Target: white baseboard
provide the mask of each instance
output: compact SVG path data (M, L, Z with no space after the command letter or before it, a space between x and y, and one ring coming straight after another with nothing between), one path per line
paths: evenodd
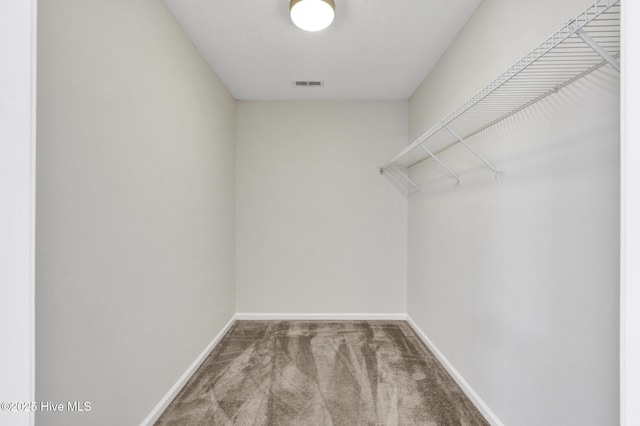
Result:
M371 321L376 320L407 320L407 315L403 313L317 313L313 314L303 313L236 313L235 319L240 320L337 320L367 320Z
M196 371L218 343L231 327L236 320L236 316L234 315L217 335L213 339L196 359L187 369L178 380L142 422L140 426L152 426L157 420L191 377Z
M420 338L436 357L456 382L471 401L492 426L504 426L504 425L495 414L473 389L469 384L447 359L444 355L410 317L409 315L406 315L406 320Z

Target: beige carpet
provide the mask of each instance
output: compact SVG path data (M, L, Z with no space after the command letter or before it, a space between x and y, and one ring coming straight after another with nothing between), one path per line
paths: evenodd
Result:
M159 419L156 425L333 425L337 426L374 425L465 425L489 425L431 353L404 321L237 321Z

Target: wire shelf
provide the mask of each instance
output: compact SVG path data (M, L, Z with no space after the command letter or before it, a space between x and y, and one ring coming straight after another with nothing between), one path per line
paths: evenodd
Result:
M599 0L567 23L504 73L444 118L400 152L379 169L381 173L401 174L401 178L418 190L418 186L410 180L406 169L433 157L449 174L460 182L460 178L443 164L437 157L439 153L459 143L463 144L497 174L497 170L477 152L467 144L465 140L538 101L552 94L597 69L608 64L619 70L620 42L620 0Z

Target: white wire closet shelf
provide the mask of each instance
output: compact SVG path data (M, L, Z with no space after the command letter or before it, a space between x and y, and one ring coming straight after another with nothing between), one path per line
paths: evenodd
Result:
M409 177L407 169L431 157L460 183L460 178L438 158L438 154L458 143L462 144L475 155L498 177L498 170L467 143L467 139L536 102L554 93L582 77L607 64L620 71L618 59L620 55L620 0L598 0L562 27L504 73L424 133L380 168L381 173L389 173L405 181L416 189L420 189Z

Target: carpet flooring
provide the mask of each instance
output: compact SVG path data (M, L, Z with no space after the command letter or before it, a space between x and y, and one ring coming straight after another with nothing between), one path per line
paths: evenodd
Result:
M237 321L157 421L156 425L293 425L300 426L413 425L454 426L489 425L428 349L404 321Z

